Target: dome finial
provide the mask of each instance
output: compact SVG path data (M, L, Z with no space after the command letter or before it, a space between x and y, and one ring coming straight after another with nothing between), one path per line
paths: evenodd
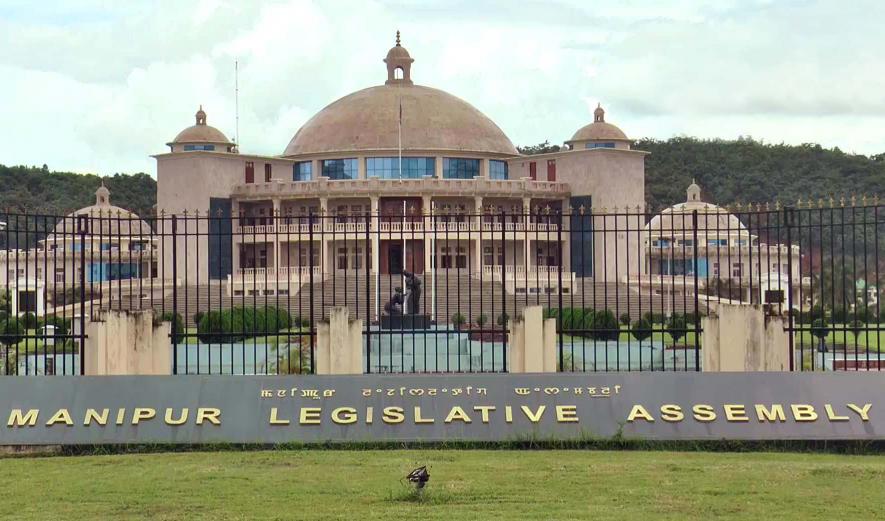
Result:
M594 122L604 122L604 116L605 112L603 108L601 107L601 103L598 103L597 107L594 111Z
M102 178L100 187L95 191L96 199L96 206L109 206L109 198L110 192L105 185Z
M203 111L201 103L197 112L195 115L197 125L206 125L206 113Z
M687 196L687 201L690 202L696 201L700 201L700 197L701 189L698 184L697 185L694 179L693 179L691 184L688 187L686 192Z
M397 29L396 36L396 44L388 52L384 60L387 66L388 78L385 84L398 84L413 85L410 75L410 69L411 65L414 61L410 56L407 50L401 46L400 33Z

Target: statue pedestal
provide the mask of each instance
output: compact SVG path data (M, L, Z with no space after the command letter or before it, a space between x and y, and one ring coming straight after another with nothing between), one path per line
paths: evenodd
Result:
M427 329L431 324L430 315L381 315L381 328L393 330L408 330Z

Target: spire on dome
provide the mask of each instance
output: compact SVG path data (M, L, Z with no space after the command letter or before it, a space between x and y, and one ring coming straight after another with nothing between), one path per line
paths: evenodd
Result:
M601 102L600 104L599 102L597 107L594 111L594 122L604 122L604 116L605 112L603 108L601 106Z
M383 61L386 63L387 67L388 76L386 84L401 84L412 85L413 83L410 77L410 70L411 64L415 61L410 56L407 50L401 45L400 33L397 29L395 46L389 50L386 57Z
M110 192L102 180L99 188L95 191L96 199L96 206L109 206L110 204L109 198Z
M203 111L201 103L195 116L197 125L206 125L206 113Z
M697 185L694 179L693 179L691 184L688 187L686 192L687 194L687 202L699 202L700 200L701 189L698 184Z

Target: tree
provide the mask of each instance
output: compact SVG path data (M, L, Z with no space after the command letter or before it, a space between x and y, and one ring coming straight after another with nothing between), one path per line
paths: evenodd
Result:
M631 318L629 313L624 313L618 318L620 319L620 323L628 327L631 323Z
M452 317L452 322L456 329L460 329L464 325L466 321L464 315L457 311Z
M811 331L812 335L820 339L819 352L828 352L825 344L825 340L830 331L828 324L822 317L813 321Z
M19 343L23 338L27 329L23 323L16 317L8 316L0 325L2 328L2 344L10 347Z
M502 313L498 316L497 323L498 325L502 327L507 327L510 318L508 314L506 313Z
M686 321L684 316L678 313L673 313L667 322L666 326L666 330L670 335L673 340L674 345L687 334L686 325Z
M475 321L477 326L481 328L486 324L488 319L487 315L483 314L480 314L476 319Z
M558 145L551 145L547 139L545 142L535 145L529 146L517 147L518 152L525 155L532 155L556 152L559 152L562 148Z
M617 341L620 335L620 325L613 312L608 309L595 312L591 321L591 330L589 335L593 340L613 341Z
M652 325L647 320L643 318L638 320L634 322L631 328L631 333L633 337L641 343L643 341L651 337L652 335Z

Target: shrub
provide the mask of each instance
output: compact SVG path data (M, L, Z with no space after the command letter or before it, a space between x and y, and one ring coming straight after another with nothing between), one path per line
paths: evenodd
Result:
M20 319L13 317L6 317L6 319L1 323L3 336L2 343L8 346L12 346L19 343L22 339L27 329Z
M678 313L673 313L666 323L666 331L669 333L673 340L674 344L686 335L686 321L684 316Z
M480 327L482 327L487 323L488 319L487 315L483 314L481 314L476 318L475 323Z
M875 309L871 309L867 307L859 306L855 309L854 315L855 319L862 322L867 323L875 321L876 314Z
M804 313L800 313L800 320L802 323L809 324L813 323L816 319L823 319L825 315L824 311L821 305L818 304L811 307L809 311Z
M854 320L849 324L850 331L852 331L856 338L865 327L865 323L860 320Z
M820 340L820 344L819 351L824 352L826 351L825 340L830 330L826 320L822 318L817 318L812 324L811 331L812 335L816 337Z
M837 307L833 309L832 318L835 323L843 323L847 321L848 315L848 311L843 307Z
M509 323L510 318L508 314L507 313L503 313L498 316L497 320L497 324L502 327L506 327Z
M24 328L29 329L35 329L38 327L39 323L37 316L32 312L26 312L21 315L19 320Z
M459 312L456 312L452 317L451 319L453 324L456 328L459 328L465 324L466 322L464 315Z
M646 312L643 316L644 319L651 324L656 324L654 323L662 324L666 322L666 317L660 313Z
M629 313L624 313L618 318L620 319L620 323L626 326L630 326L631 322L631 318Z
M637 340L641 342L651 337L652 335L652 325L647 320L643 318L634 322L631 328L631 333L633 337Z
M260 308L246 307L235 307L228 310L212 311L204 314L198 326L198 339L204 343L215 343L236 342L250 337L276 333L284 329L292 328L292 318L285 310L270 306Z
M613 312L607 309L594 313L591 324L591 330L589 337L595 340L617 341L620 335L620 325Z
M182 317L179 313L174 313L170 310L159 315L155 314L154 323L158 324L162 322L170 322L172 325L172 329L175 335L179 336L184 335L185 331L184 324Z
M194 324L198 325L201 321L204 315L204 312L199 311L194 314L192 318Z

